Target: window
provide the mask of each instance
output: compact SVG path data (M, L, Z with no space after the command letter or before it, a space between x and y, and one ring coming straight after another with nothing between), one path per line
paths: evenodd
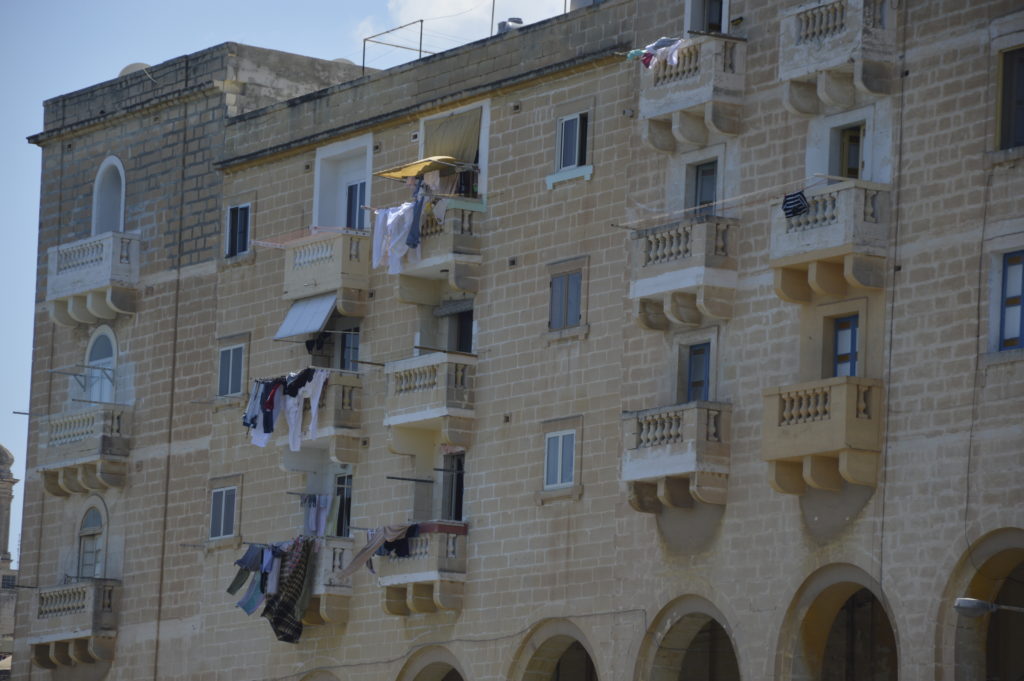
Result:
M712 215L714 211L714 205L717 199L717 161L712 161L694 166L694 179L693 186L692 207L696 208L695 215Z
M1022 288L1024 288L1024 251L1017 251L1003 255L1002 281L1000 299L1000 333L999 350L1022 348L1021 340L1024 335L1024 323L1022 323Z
M94 235L123 230L125 189L124 168L120 160L114 156L110 156L101 163L94 182L93 193L92 231Z
M839 150L838 165L834 172L839 176L852 179L857 179L861 177L863 164L862 157L862 145L864 137L864 128L863 123L843 128L838 131L839 139Z
M78 579L102 578L103 574L103 520L99 510L94 507L87 510L80 525L79 536L79 546Z
M218 396L240 395L242 391L242 370L244 345L238 345L220 349L219 370Z
M3 575L0 579L0 588L5 589L12 589L16 588L16 575Z
M335 483L335 494L339 499L336 523L336 536L345 537L351 536L351 512L352 500L353 478L352 474L342 474L336 476Z
M453 350L459 352L472 353L473 349L473 311L470 309L449 316L449 350Z
M335 346L335 350L336 356L334 366L342 370L356 372L359 368L359 353L360 331L359 327L355 327L335 334L336 341Z
M723 33L727 27L728 7L728 0L689 0L690 13L687 29L693 31Z
M558 126L558 147L557 170L577 167L587 165L587 155L588 113L580 112L559 119Z
M365 229L365 212L362 207L366 204L366 181L359 181L348 185L346 189L346 218L345 225L351 229L361 230Z
M215 539L233 536L235 532L235 506L237 487L216 488L212 492L211 501L210 530L209 539Z
M857 371L857 351L858 315L851 315L834 319L833 324L833 376L855 376Z
M1006 149L1024 145L1024 48L1020 48L1002 53L1002 81L1000 123L1000 149Z
M559 431L561 432L548 433L545 438L545 475L544 488L548 489L571 486L574 481L575 431Z
M582 271L572 271L551 276L550 288L549 330L559 330L577 326L581 323L581 305Z
M421 157L442 156L449 156L462 163L472 163L478 166L479 171L466 171L459 173L454 190L455 194L470 198L475 198L486 192L487 138L487 130L489 126L489 105L473 105L465 109L450 111L421 121L420 138L422 142Z
M687 353L686 401L709 400L710 354L710 343L702 343L688 347Z
M368 181L372 160L372 135L364 135L359 137L323 147L316 151L316 178L314 186L314 225L324 227L341 227L353 229L366 229L366 216L361 207L372 201L369 194L371 188Z
M454 453L444 455L442 474L442 504L441 515L442 519L459 521L463 520L464 474L465 453Z
M247 252L249 247L249 224L250 204L230 207L228 217L226 253L226 257L233 257Z
M96 332L92 339L87 353L85 371L84 375L86 399L91 402L106 403L112 402L114 398L115 342L110 330L105 328Z

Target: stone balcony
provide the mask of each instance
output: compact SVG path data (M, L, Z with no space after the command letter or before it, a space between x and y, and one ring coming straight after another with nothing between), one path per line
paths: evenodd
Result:
M474 406L475 378L477 359L475 355L455 352L432 352L415 357L387 363L384 368L387 379L386 412L384 424L388 429L388 446L396 453L415 455L424 454L432 456L438 444L444 444L468 447L475 417Z
M304 229L299 236L288 235L280 241L285 251L284 300L296 300L329 293L337 293L336 305L339 313L346 316L361 317L366 314L371 254L371 244L368 232L359 230L323 231L313 228L307 233Z
M806 383L771 388L764 391L764 416L762 438L762 458L769 463L771 484L779 493L802 494L808 485L818 489L838 491L844 482L875 487L882 436L881 411L883 385L880 380L855 377L836 377Z
M692 507L694 499L709 504L726 504L730 462L731 404L699 401L623 414L623 441L625 445L621 464L622 478L629 486L629 503L637 511L656 514L664 507Z
M450 199L442 221L432 217L424 217L421 227L420 260L414 263L406 261L399 277L398 299L403 302L413 304L438 305L445 290L464 293L477 293L479 286L479 272L481 260L480 239L480 224L485 216L483 204L469 199Z
M136 310L136 300L139 283L139 237L121 232L108 232L93 237L49 248L47 256L47 300L52 321L62 325L91 324L116 318L118 314L133 314Z
M330 375L321 394L318 410L316 438L302 440L300 452L291 452L288 447L287 425L282 425L282 435L276 438L275 444L283 448L282 468L289 472L317 470L325 454L335 463L355 463L358 457L359 443L363 436L361 416L362 404L362 379L358 373L336 372ZM308 400L303 400L302 434L309 433L312 414Z
M854 104L856 94L883 95L892 91L896 40L895 21L896 12L888 8L886 0L834 0L801 5L783 14L779 31L779 78L784 83L783 102L787 109L796 114L810 116L820 114L825 105L846 108Z
M732 307L737 278L736 261L733 256L738 224L735 220L705 215L692 222L680 222L632 232L629 294L633 307L633 316L642 327L653 330L667 330L671 328L688 328L702 325L705 317L728 320L732 315Z
M112 487L124 487L130 444L130 409L123 407L104 407L66 414L53 415L43 421L38 460L38 467L46 493L60 497L102 491Z
M889 186L850 179L840 183L819 187L806 192L809 208L808 212L787 219L781 208L781 201L772 203L770 264L773 270L775 291L782 300L795 303L809 303L813 293L843 297L858 289L878 290L884 287L886 257L890 233Z
M302 620L306 625L343 625L348 621L349 601L352 595L351 577L343 579L339 575L350 562L354 552L352 538L343 537L326 537L323 544L314 556L314 578L310 601Z
M388 556L377 563L379 585L384 589L383 608L388 614L397 615L435 612L439 610L461 611L467 560L467 525L449 520L419 523L419 536L409 539L409 555L405 557Z
M678 143L687 147L706 147L709 132L733 135L738 134L745 76L746 43L741 39L704 36L683 40L674 51L674 56L659 60L653 68L643 70L641 74L639 109L643 140L654 149L668 152L675 151Z
M66 585L40 588L34 594L28 640L31 649L32 661L38 666L46 669L112 661L114 656L120 609L121 581L107 579L94 579Z

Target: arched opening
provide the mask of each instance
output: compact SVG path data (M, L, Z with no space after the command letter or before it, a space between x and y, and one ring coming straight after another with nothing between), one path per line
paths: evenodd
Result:
M998 610L989 616L985 649L986 669L985 679L992 681L1021 681L1024 677L1024 654L1021 650L1021 646L1024 641L1024 613L1016 611ZM993 602L999 605L1024 607L1024 562L1020 562L1006 577Z
M592 660L584 647L577 641L573 641L562 654L556 663L550 681L597 681L596 669Z
M93 197L92 228L93 235L123 230L125 185L123 164L115 157L111 156L104 160L99 169L94 182Z
M661 640L655 658L652 681L740 681L738 662L729 635L719 622L703 614L695 613L686 616L677 621Z
M895 637L884 609L872 593L867 589L861 588L846 600L834 618L824 650L821 681L859 681L866 678L875 681L897 681L897 661Z
M847 681L867 679L874 681L894 681L898 678L899 660L899 636L892 624L891 610L877 581L859 567L848 564L833 564L820 569L806 579L796 593L780 630L775 677L789 681Z
M453 654L445 648L432 646L418 652L411 657L397 677L398 681L466 681L460 669L460 664Z
M513 681L600 681L593 655L593 648L589 645L583 631L569 620L552 619L541 622L523 642L518 650L507 678Z
M78 579L102 578L103 574L103 520L100 511L94 507L90 507L85 514L79 528Z
M101 329L94 336L89 346L85 364L85 387L86 397L89 401L103 403L112 402L114 398L114 372L115 366L116 344L112 334L106 329Z

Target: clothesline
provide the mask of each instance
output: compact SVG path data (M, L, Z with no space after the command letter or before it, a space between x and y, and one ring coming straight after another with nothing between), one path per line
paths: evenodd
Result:
M632 223L609 223L613 227L632 230L638 230L647 228L638 226L637 222L642 222L646 225L653 220L684 218L689 215L707 211L719 207L740 207L755 204L754 196L759 198L766 194L777 194L788 188L803 186L807 189L819 186L827 181L847 181L851 179L822 173L815 173L800 179L744 194L707 203L700 206L691 207L678 211L662 211L657 214ZM643 210L653 212L657 210L633 200L633 204Z

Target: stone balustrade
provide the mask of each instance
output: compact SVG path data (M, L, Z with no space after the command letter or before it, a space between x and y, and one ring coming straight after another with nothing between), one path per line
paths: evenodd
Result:
M690 221L678 221L632 232L629 298L633 301L633 316L644 329L665 330L671 327L687 327L701 324L705 316L721 319L730 318L736 282L736 261L734 255L734 245L739 226L734 219L701 214Z
M657 513L664 507L690 507L695 499L705 503L722 504L726 502L730 454L731 406L725 403L699 401L623 414L623 439L625 446L622 459L622 479L629 484L631 506L639 512Z
M377 562L379 585L384 588L384 610L390 614L400 615L441 610L460 610L462 606L463 585L466 573L466 555L467 525L452 521L432 521L418 524L418 536L408 539L408 556L388 556Z
M45 490L51 495L65 497L74 494L86 494L124 485L130 444L130 407L104 407L75 412L56 414L44 420L37 462Z
M341 579L340 574L354 556L353 539L345 537L326 537L314 557L313 567L314 573L311 599L303 618L303 623L311 625L344 625L348 619L349 603L352 593L351 577Z
M371 244L368 232L363 230L319 231L314 230L307 234L284 242L285 256L284 291L283 297L287 300L295 300L333 292L337 294L339 312L353 316L364 316L366 312L366 301L371 255Z
M138 236L121 232L109 232L49 248L47 255L47 300L51 317L57 323L68 326L79 324L94 324L115 319L118 314L133 314L136 309L136 298L139 281L140 253Z
M39 588L35 595L28 637L33 663L45 669L112 661L120 611L121 582L109 579L89 579L70 584Z
M836 491L844 482L874 487L877 473L877 461L881 447L882 421L882 381L858 377L835 377L796 385L776 387L764 391L764 414L762 438L762 455L771 465L771 483L779 492L800 494L806 486Z
M481 203L466 199L447 199L447 206L442 219L438 219L431 207L425 207L421 227L420 259L414 262L406 258L399 279L399 300L408 303L435 305L439 303L442 286L453 292L476 293L478 289L480 258L480 226L486 215Z
M440 433L441 441L454 444L465 443L465 432L470 429L474 415L475 370L477 361L475 356L456 352L433 352L419 356L387 363L384 370L388 381L385 423L391 429L392 449L404 453L413 453L403 450L398 431L431 439L436 437L427 433Z

